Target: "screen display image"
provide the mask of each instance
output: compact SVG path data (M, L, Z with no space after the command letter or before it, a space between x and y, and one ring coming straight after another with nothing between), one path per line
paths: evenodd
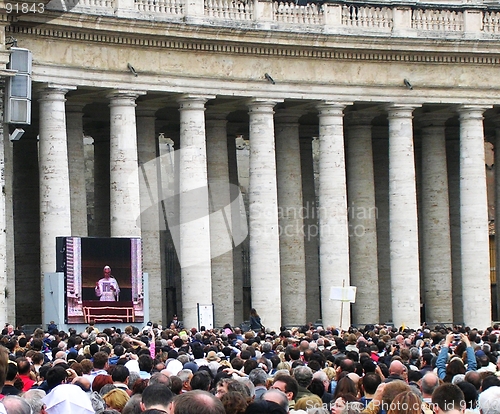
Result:
M65 277L66 317L66 323L106 323L117 322L121 323L144 322L144 291L142 269L142 261L141 238L103 238L81 237L67 237L62 239L63 265Z

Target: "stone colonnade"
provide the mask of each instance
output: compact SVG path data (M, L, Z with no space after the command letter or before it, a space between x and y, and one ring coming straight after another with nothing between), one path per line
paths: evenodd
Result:
M249 155L248 217L251 306L257 309L265 326L276 330L283 325L298 325L321 317L324 325L389 322L414 327L421 324L421 304L425 304L427 322L461 322L484 329L491 319L483 115L486 107L467 105L413 119L418 105L378 105L375 110L356 110L352 102L311 102L303 111L288 109L283 101L259 98L247 100ZM222 214L222 221L213 214L233 201L229 187L228 110L218 109L215 96L183 95L178 98L180 148L177 158L178 225L171 228L181 266L181 318L187 327L198 326L196 304L214 303L216 326L242 322L235 317L236 286L241 286L231 248L224 248L224 232L232 232L235 214ZM119 237L142 236L144 245L144 270L150 274L150 313L152 321L165 319L165 279L160 248L161 213L157 207L144 215L147 198L160 186L156 181L145 188L137 167L154 160L156 154L155 108L136 100L143 92L115 90L107 94L110 109L109 140L109 235ZM87 235L87 228L82 223L82 154L82 102L65 102L69 86L45 87L39 95L40 267L42 273L55 271L54 245L56 236ZM455 138L459 145L459 177L448 177L445 122L453 117L460 125ZM357 286L357 298L351 313L348 305L330 299L330 287ZM100 206L106 193L95 175L95 234L107 234L97 228L106 212ZM319 140L318 193L312 194L312 136ZM301 133L300 117L306 112L317 114L317 124L307 136ZM100 152L102 137L96 136L94 167L97 175L105 163ZM459 206L459 232L453 239L451 206ZM414 130L421 139L421 164L415 161ZM374 130L373 119L386 119L382 136ZM460 262L452 261L452 243L460 247ZM453 182L460 184L458 189L451 188ZM458 321L456 308L463 312Z

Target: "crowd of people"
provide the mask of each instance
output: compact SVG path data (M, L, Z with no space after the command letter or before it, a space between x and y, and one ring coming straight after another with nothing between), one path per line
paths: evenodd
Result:
M100 330L92 323L83 332L61 331L52 323L46 331L37 328L32 334L6 326L0 338L0 382L2 398L0 413L15 414L109 414L113 413L178 414L282 414L291 413L326 414L462 414L466 413L500 414L500 327L495 325L482 331L460 326L423 326L418 329L395 328L382 325L370 325L345 331L311 324L293 328L282 327L278 333L265 328L259 319L249 331L227 325L220 329L187 329L175 318L167 330L151 322L143 327L130 325L123 330L111 327Z

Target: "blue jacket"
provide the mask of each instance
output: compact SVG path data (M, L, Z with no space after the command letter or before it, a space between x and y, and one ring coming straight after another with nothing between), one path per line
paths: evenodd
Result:
M449 347L443 346L440 352L436 361L437 372L440 379L444 379L446 375L446 366L448 359L448 355ZM467 359L467 371L475 371L477 367L474 351L472 347L466 347Z

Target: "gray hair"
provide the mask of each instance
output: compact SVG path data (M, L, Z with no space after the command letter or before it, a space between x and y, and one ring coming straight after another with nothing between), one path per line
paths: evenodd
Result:
M255 386L260 385L265 385L268 378L268 376L266 372L261 368L254 368L249 374L249 378L250 380Z
M297 381L299 385L305 388L309 386L311 382L313 377L313 373L311 369L307 366L298 366L293 369L293 375Z
M6 411L10 414L32 414L32 408L30 404L24 399L16 395L7 395L2 401L5 407Z
M288 399L286 395L286 394L279 390L275 389L271 389L264 392L261 398L263 400L275 402L278 404L287 412L289 411L289 406Z
M29 403L33 410L33 414L40 414L44 404L42 401L42 399L46 394L44 390L38 389L30 389L24 393L22 397Z
M493 386L484 391L480 395L479 403L480 405L480 410L481 414L500 414L500 403L499 405L500 397L500 386Z

